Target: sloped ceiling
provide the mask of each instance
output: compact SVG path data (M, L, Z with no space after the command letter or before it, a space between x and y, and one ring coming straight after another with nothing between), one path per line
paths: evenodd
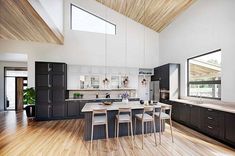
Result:
M160 32L170 24L174 19L176 17L194 3L197 0L96 0L96 1L101 3L106 6L142 24L152 29L157 32Z

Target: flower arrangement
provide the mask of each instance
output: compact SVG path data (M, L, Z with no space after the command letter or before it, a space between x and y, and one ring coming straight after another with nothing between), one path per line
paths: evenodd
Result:
M126 91L125 93L124 93L121 95L122 99L128 99L129 95Z

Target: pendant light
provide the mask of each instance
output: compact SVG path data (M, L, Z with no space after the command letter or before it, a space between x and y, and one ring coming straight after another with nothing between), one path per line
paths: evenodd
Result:
M105 22L105 80L104 78L103 82L105 88L109 83L109 81L107 77L107 22ZM107 20L107 7L105 6L104 5L105 9L105 20Z
M125 88L126 87L128 86L129 79L128 81L127 70L127 0L125 0L125 15L126 13L125 20L125 74L123 82Z
M143 50L143 56L144 54L143 59L144 59L143 63L144 65L143 66L145 67L145 51L146 47L145 46L146 42L145 44L146 40L145 38L146 34L146 30L144 25L144 35ZM146 2L145 4L146 0L144 0L144 23L146 23L146 13L145 15L146 9ZM142 84L142 85L146 86L147 82L147 81L145 77L145 72L143 76L144 76L144 77L141 82Z

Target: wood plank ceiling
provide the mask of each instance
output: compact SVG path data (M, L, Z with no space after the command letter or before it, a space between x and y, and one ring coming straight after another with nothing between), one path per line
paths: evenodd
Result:
M41 42L54 43L59 44L63 44L64 37L63 36L59 31L57 28L56 30L54 25L48 25L42 18L35 10L27 0L0 0L0 39L4 39L9 40L9 39L16 40L32 41Z
M95 0L114 10L150 28L156 31L156 32L160 32L170 24L174 19L177 16L185 10L195 2L197 0Z

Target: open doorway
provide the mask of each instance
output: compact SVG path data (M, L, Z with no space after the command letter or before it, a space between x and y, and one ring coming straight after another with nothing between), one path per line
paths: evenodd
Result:
M27 87L27 68L23 67L4 67L4 71L5 91L5 110L14 110L16 111L23 110L23 92Z

